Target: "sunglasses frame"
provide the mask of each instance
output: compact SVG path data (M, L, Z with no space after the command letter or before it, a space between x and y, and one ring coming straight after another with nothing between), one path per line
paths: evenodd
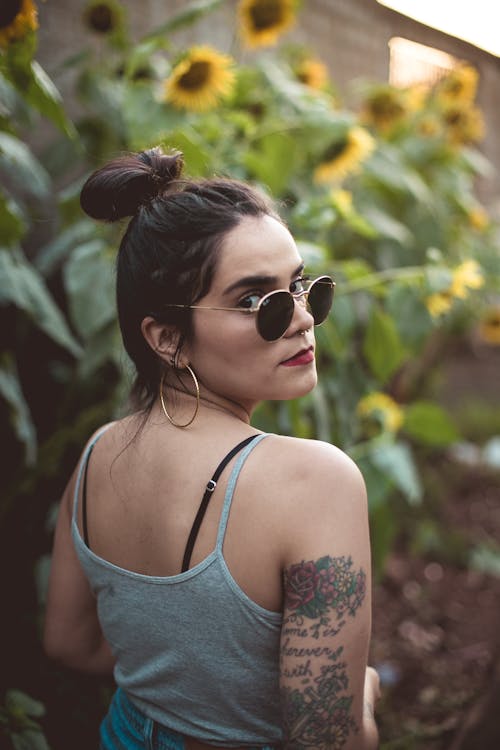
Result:
M247 315L257 313L256 322L257 331L262 338L270 343L278 340L282 338L290 324L293 317L293 307L290 318L282 334L276 338L268 339L263 336L259 328L258 319L258 315L262 308L269 300L273 295L286 293L294 302L303 298L307 301L312 288L315 284L325 282L331 284L332 294L332 302L335 289L336 283L332 278L327 275L322 275L310 281L308 288L301 291L293 293L285 289L280 289L274 290L264 295L259 300L256 306L251 308L210 306L198 305L168 304L164 306L185 309L200 309L209 310L232 311L238 312ZM314 323L315 326L321 324L326 318L326 317L319 323Z

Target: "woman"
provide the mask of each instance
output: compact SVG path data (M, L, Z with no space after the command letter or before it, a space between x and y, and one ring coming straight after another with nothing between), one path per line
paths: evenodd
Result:
M100 731L102 750L129 748L263 748L370 749L378 743L372 708L378 693L378 676L366 666L370 631L370 557L365 488L358 469L343 452L326 443L260 433L249 421L259 401L298 398L316 385L314 326L327 318L335 284L326 276L312 283L304 278L304 265L293 239L267 198L246 184L230 180L189 181L181 178L182 156L155 149L118 158L91 175L82 190L81 205L92 218L111 221L132 216L120 246L117 268L117 303L123 342L138 372L133 392L138 409L130 416L102 427L90 440L63 497L56 533L44 635L46 652L75 669L114 674L118 688Z

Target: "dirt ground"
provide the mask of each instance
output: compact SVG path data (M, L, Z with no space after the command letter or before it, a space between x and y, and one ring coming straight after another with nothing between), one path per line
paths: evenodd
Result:
M443 532L443 550L437 544L431 554L411 554L411 540L406 540L404 548L390 556L383 579L375 584L371 663L379 670L382 682L382 697L377 708L382 750L500 750L500 738L500 578L469 567L464 561L468 552L477 545L500 541L500 476L483 468L465 469L444 458L443 473L450 478L449 491L436 512L436 522ZM462 550L460 554L449 554L450 545Z

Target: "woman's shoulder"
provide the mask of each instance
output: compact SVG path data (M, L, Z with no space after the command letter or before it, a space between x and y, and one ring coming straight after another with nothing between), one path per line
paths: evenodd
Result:
M332 554L332 550L341 550L340 554L350 554L352 549L360 544L364 547L368 515L366 489L362 474L353 460L338 447L324 441L278 436L273 436L264 441L267 450L262 452L257 481L260 489L259 509L273 530L283 565L291 560L308 559L321 554Z
M305 481L321 484L327 479L331 479L337 482L350 479L354 482L364 483L360 470L354 461L341 448L322 440L298 438L273 434L268 442L268 452L272 457L274 466L281 466L294 474L298 472Z
M95 453L105 450L104 446L111 446L115 447L121 444L126 444L131 443L134 437L139 434L141 423L140 415L134 414L133 414L105 422L94 430L87 440L82 451L82 457L86 454L90 448L99 446L100 450Z

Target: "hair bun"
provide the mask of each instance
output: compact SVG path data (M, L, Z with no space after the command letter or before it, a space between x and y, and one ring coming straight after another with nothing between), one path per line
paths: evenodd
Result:
M168 186L181 175L183 167L183 155L176 151L166 154L161 147L155 147L146 151L120 156L94 172L86 181L81 191L80 202L82 209L94 219L109 221L114 221L135 215L139 207L167 190Z

